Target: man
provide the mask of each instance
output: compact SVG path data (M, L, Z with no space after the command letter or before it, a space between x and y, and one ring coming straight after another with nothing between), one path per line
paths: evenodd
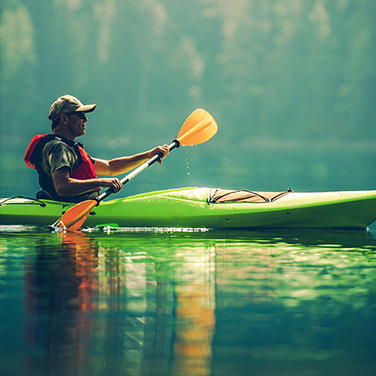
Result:
M161 153L163 159L169 153L168 145L158 146L148 151L130 156L107 160L92 158L85 151L83 145L75 142L76 137L84 135L87 121L86 114L96 109L96 104L84 105L75 97L70 95L64 95L56 100L51 106L48 119L52 121L52 135L36 135L32 140L25 154L25 161L29 167L37 169L39 177L39 182L43 190L37 193L37 198L42 198L70 202L79 202L96 197L101 187L110 188L116 193L122 189L122 183L116 178L98 178L98 174L112 176L122 174L140 165L155 155Z

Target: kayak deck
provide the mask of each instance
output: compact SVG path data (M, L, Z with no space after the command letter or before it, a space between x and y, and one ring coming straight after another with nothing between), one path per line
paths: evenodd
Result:
M179 227L224 229L229 228L245 229L250 228L365 228L376 220L376 190L370 191L356 191L303 193L287 192L283 194L276 192L273 200L258 202L212 202L212 197L217 190L212 188L185 188L151 192L103 202L92 210L84 225L90 227L109 224L124 227ZM0 224L24 224L51 225L68 209L75 204L44 200L36 200L28 198L11 198L0 200Z

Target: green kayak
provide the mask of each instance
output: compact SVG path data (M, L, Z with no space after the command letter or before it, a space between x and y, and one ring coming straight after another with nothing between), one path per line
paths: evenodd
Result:
M123 227L213 228L218 229L233 228L241 229L252 228L365 228L376 220L376 190L310 193L282 192L253 192L245 190L238 191L209 188L184 188L152 192L102 202L92 210L85 223L85 228L103 225L114 225ZM60 202L19 197L0 199L0 225L52 225L66 210L74 205Z

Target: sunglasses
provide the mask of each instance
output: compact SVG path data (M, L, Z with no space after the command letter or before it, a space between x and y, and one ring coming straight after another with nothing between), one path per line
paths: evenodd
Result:
M86 118L86 114L83 112L71 112L67 114L68 116L72 115L76 115L77 116L81 119L85 119Z

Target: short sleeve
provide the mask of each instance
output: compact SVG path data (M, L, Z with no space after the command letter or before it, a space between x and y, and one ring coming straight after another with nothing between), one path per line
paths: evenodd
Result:
M57 140L52 140L51 142L47 143L43 150L43 162L42 166L46 173L51 176L53 172L54 172L64 167L67 167L71 170L73 170L77 159L75 152L64 142Z

